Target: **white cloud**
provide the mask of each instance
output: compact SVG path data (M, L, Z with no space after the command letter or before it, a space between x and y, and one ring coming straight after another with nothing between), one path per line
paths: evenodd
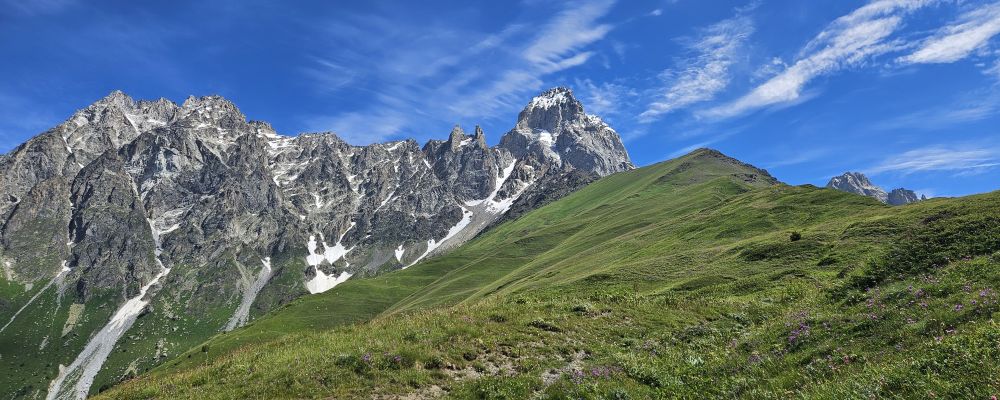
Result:
M351 144L365 144L377 142L383 142L402 132L408 120L405 115L390 110L372 114L355 112L342 113L334 116L310 118L307 122L307 132L321 132L332 131L345 141Z
M900 58L900 62L907 64L930 63L951 63L963 59L976 50L985 46L990 39L1000 33L1000 2L991 5L969 11L958 18L955 24L944 27L936 34L925 40L915 52L907 56Z
M680 157L701 148L705 148L716 142L713 140L710 141L705 141L696 143L679 149L667 155L667 159L672 159Z
M0 154L6 153L26 140L59 123L60 117L54 114L50 109L51 105L47 105L42 102L0 91Z
M8 0L0 0L0 7L17 13L26 16L32 16L56 13L60 12L76 4L76 0L34 0L30 1Z
M333 37L332 43L360 43L360 46L330 48L302 72L321 86L335 89L367 92L359 95L375 98L360 109L311 118L308 126L312 129L334 129L355 144L363 144L400 134L414 135L412 132L399 132L422 122L433 122L448 126L467 117L480 122L512 114L543 88L546 78L555 73L585 64L598 54L590 46L604 38L614 27L600 21L614 5L613 0L566 3L560 11L541 21L515 20L500 31L492 33L463 29L461 24L429 24L421 20L419 26L407 24L408 19L392 20L375 16L348 16L327 33ZM379 123L389 123L394 129L374 128Z
M359 73L353 69L331 60L319 58L315 58L315 65L302 68L302 72L320 84L313 87L321 92L334 92L356 81L359 77Z
M1000 60L996 60L998 61L995 61L993 66L985 70L984 73L991 75L992 75L998 79L1000 79Z
M604 118L613 117L622 113L624 108L632 103L632 99L638 95L635 89L620 84L607 82L599 84L596 84L589 79L575 81L576 96L586 105L588 113L599 115Z
M1000 151L993 148L931 146L908 151L891 157L882 163L866 170L867 173L875 174L889 172L896 172L907 174L918 172L939 171L947 171L968 174L980 173L993 168L1000 166Z
M754 25L748 17L739 16L716 23L704 30L701 35L688 46L694 54L693 58L681 61L674 69L664 71L661 75L666 83L661 96L649 105L639 118L644 122L651 122L664 115L696 103L712 100L715 96L727 87L731 78L730 70L743 50L745 43L754 30Z
M583 50L588 46L604 38L613 27L596 22L610 10L615 1L601 0L581 4L573 3L542 27L536 35L520 51L521 62L515 63L507 69L491 75L500 77L484 87L465 91L471 94L463 96L450 106L449 110L461 117L481 117L493 115L502 110L510 110L523 105L528 95L541 89L544 76L584 64L596 53Z
M880 130L920 130L953 129L958 125L982 121L1000 114L1000 91L993 87L968 92L954 98L947 99L940 105L919 110L885 120L872 125L872 128Z
M813 161L830 153L829 149L822 148L810 149L804 150L800 148L795 150L787 149L792 151L784 151L772 158L777 159L766 166L767 169L772 169L789 166L801 164Z
M646 15L648 16L660 16L663 14L663 10L658 8L651 11Z
M574 57L582 47L601 39L611 30L611 26L606 24L596 24L596 20L604 16L609 10L614 1L601 0L580 4L575 4L561 12L538 33L535 39L522 53L524 59L537 65L558 64L564 59Z
M863 64L872 57L898 49L902 44L887 39L902 26L902 15L932 3L932 0L877 0L835 20L804 47L796 61L783 71L731 103L716 107L704 112L702 116L721 118L736 116L760 108L785 103L793 103L802 100L804 87L816 77Z

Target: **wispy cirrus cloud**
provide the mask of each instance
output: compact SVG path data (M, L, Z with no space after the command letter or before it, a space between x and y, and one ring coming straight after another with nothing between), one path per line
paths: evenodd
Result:
M967 57L976 50L985 46L989 40L1000 33L1000 2L974 9L963 14L953 23L941 29L935 34L923 41L917 50L911 54L899 58L900 62L906 64L935 63L951 63Z
M29 99L0 91L0 154L6 153L18 145L26 138L44 131L59 122L60 117L55 115L42 105Z
M803 92L807 84L817 77L863 64L875 56L898 50L904 43L890 40L890 36L902 28L903 16L934 2L933 0L877 0L859 8L831 23L802 49L796 61L775 76L756 87L743 96L729 103L710 109L700 114L705 117L724 118L741 115L747 112L765 107L798 102L804 98Z
M1000 114L1000 92L995 88L986 88L969 92L938 105L884 120L873 124L872 128L880 130L895 130L899 129L912 130L931 130L949 128L963 124L982 121Z
M35 0L29 1L7 0L0 0L0 9L10 12L17 15L26 16L33 16L60 12L76 4L77 0ZM2 16L3 11L0 11L0 16Z
M536 92L542 88L542 78L548 75L581 65L587 62L595 53L585 49L590 45L604 38L611 30L613 26L598 21L607 14L615 3L615 0L600 0L570 4L547 23L523 45L513 44L515 48L522 48L517 53L520 60L498 74L499 78L481 90L471 91L473 95L464 97L449 108L460 116L471 117L482 117L492 115L498 111L521 106L528 94Z
M330 117L326 116L313 117L306 120L306 127L308 131L316 132L333 131L342 139L352 144L372 142L373 137L381 139L390 137L405 129L408 120L405 114L392 110L386 110L382 112L371 113L349 112Z
M483 32L450 25L414 26L377 16L354 16L342 21L330 34L339 42L360 43L363 48L348 50L336 48L315 57L312 64L302 69L304 75L319 85L321 91L334 92L352 87L354 82L364 82L364 90L371 98L362 109L309 117L307 127L316 130L333 130L357 145L376 142L401 134L417 120L434 120L448 126L456 121L439 120L443 118L470 118L489 120L522 107L526 99L544 87L545 79L556 73L585 64L596 54L591 48L613 29L612 25L601 21L615 4L615 0L595 0L584 2L567 3L543 21L512 21L496 32Z
M746 42L755 29L751 19L743 14L706 27L696 39L689 39L688 49L693 53L692 57L678 61L676 67L661 72L661 79L666 83L656 100L650 103L645 111L640 114L640 121L649 123L665 115L697 103L712 100L729 85L731 78L731 68L743 51Z
M942 146L929 146L904 152L888 158L887 160L866 170L866 172L873 174L892 172L907 174L922 172L936 171L953 172L961 174L977 174L1000 166L1000 149L995 148Z
M599 115L603 118L610 120L623 114L627 108L631 105L638 93L635 89L622 84L610 82L606 82L598 84L589 79L579 80L575 81L576 96L586 105L588 113Z

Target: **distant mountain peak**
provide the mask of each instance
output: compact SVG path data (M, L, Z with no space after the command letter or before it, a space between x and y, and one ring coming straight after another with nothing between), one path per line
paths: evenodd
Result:
M887 200L888 204L893 205L900 205L907 204L927 199L925 195L923 198L918 197L914 191L903 188L896 188L889 192Z
M104 97L93 104L92 106L97 105L106 105L110 104L122 106L128 106L130 107L134 105L134 100L124 92L120 90L114 90Z
M902 188L897 188L888 193L882 188L876 185L865 175L859 172L845 172L844 174L835 177L830 180L826 187L873 198L885 204L894 205L902 205L912 203L920 200L913 191Z
M843 174L833 178L828 182L827 187L843 191L857 194L874 198L883 203L888 203L888 195L882 188L875 185L871 182L869 178L862 173L858 172L846 172Z

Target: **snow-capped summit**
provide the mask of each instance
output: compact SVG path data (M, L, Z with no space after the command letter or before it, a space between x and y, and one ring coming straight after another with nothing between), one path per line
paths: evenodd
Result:
M515 127L502 138L500 146L507 149L517 157L532 156L565 169L579 169L593 171L601 175L606 175L634 168L618 134L600 118L586 114L583 106L574 96L570 88L558 87L546 91L532 99L520 113Z
M520 113L516 129L555 132L562 124L585 118L583 106L574 96L570 88L558 87L546 91L532 99L529 103Z

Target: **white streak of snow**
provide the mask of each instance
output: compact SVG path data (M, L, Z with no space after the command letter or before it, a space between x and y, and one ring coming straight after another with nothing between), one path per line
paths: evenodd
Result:
M162 270L153 279L141 288L139 294L123 303L105 326L91 338L69 367L60 368L60 373L49 385L46 400L85 399L96 376L120 338L132 326L139 314L143 311L150 301L144 298L149 289L171 272L161 261L160 257L162 253L161 236L167 229L163 228L167 214L178 215L184 211L172 210L156 220L147 219L155 246L154 253L155 262Z
M415 264L427 256L436 249L463 230L467 226L469 225L472 220L473 213L463 207L459 206L462 209L463 217L455 226L451 227L445 237L439 241L437 241L433 238L427 241L427 248L424 253L415 260L402 268L405 269Z
M244 325L248 322L250 308L259 293L269 280L272 274L272 270L270 256L261 260L263 265L262 269L259 271L255 281L248 287L243 292L241 303L232 316L223 330L227 332Z
M111 319L98 333L94 335L70 366L61 369L59 374L50 384L46 400L65 399L85 399L96 376L119 339L132 325L137 317L143 310L149 301L144 298L149 289L170 272L170 269L164 269L142 288L137 296L125 302L115 313Z
M59 273L36 293L16 312L13 315L7 323L2 327L0 327L0 332L3 332L17 317L24 310L30 305L47 289L54 283L61 279L71 271L67 266L67 262L63 260L61 269Z

